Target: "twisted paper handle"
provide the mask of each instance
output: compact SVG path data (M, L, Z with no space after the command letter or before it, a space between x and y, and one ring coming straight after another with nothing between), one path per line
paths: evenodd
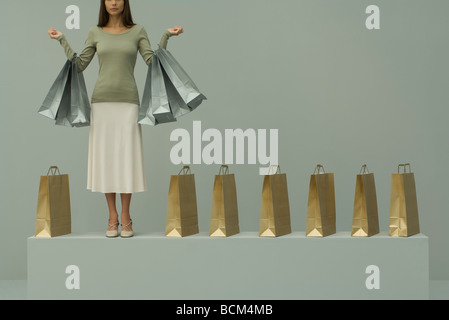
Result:
M325 172L324 167L322 165L318 164L316 166L313 174L316 174L317 169L318 169L318 173L319 175L321 168L323 171L324 174Z
M221 165L221 166L219 170L219 175L224 174L228 174L228 166L226 165Z
M271 168L273 167L277 167L276 172L273 174L279 174L281 173L280 168L280 166L278 165L270 165L268 173L269 176L271 173Z
M56 175L56 170L60 176L60 172L58 167L56 166L51 166L48 171L47 173L47 177L51 171L52 176L53 175Z
M400 167L403 167L404 171L403 169L403 173L406 173L406 168L408 165L409 169L409 173L411 172L411 168L410 163L407 163L403 164L399 164L398 167L398 173L400 173Z
M180 171L178 174L179 175L180 175L182 171L183 174L187 174L190 173L190 167L188 166L184 166Z
M360 174L370 173L369 172L366 164L365 164L363 165L362 166L360 172Z

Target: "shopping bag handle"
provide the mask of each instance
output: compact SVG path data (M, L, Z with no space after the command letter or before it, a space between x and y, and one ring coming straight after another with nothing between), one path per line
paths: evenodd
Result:
M56 175L56 170L60 176L60 172L58 167L56 166L51 166L48 171L47 173L47 177L51 171L52 176L53 175Z
M276 167L276 172L273 174L279 174L281 173L280 169L280 165L270 165L268 173L269 176L271 172L271 168L274 167Z
M398 173L400 173L400 167L403 167L404 170L403 173L406 173L406 168L408 165L409 169L409 172L411 172L411 168L410 163L406 163L404 164L399 164L398 167Z
M223 170L223 174L229 174L228 173L228 165L221 165L221 166L219 170L219 175L221 175L222 173Z
M180 175L182 171L183 174L187 174L190 173L190 167L188 166L184 166L180 171L178 174L179 175Z
M318 173L319 175L321 168L323 171L324 174L325 172L324 167L320 164L317 164L316 166L313 174L315 174L318 168Z
M370 173L369 172L369 171L366 164L362 165L360 172L360 174Z

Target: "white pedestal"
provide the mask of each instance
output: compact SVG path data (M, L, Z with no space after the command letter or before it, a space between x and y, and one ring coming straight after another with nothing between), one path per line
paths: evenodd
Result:
M350 237L350 232L340 232L324 238L307 238L302 231L275 238L259 237L257 232L245 232L226 238L212 238L205 232L182 238L169 238L160 233L138 234L128 239L117 238L107 239L103 233L73 234L48 239L28 237L28 299L214 299L226 300L250 299L429 299L429 260L428 237L420 234L406 238L391 238L386 232L367 238ZM79 271L79 289L67 289L65 280L76 280L76 274L71 271L66 274L66 267L75 265ZM369 277L379 284L379 289L368 289L366 283ZM367 273L367 267L374 265L379 269L377 274Z

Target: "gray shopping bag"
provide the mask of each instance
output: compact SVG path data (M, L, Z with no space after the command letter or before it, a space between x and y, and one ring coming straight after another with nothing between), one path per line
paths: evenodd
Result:
M91 109L89 100L84 79L83 74L79 72L77 68L76 63L72 63L71 67L70 88L70 96L71 104L69 121L71 126L78 127L89 126L90 122L90 115Z
M148 67L144 90L141 103L139 108L138 123L141 124L149 125L153 126L157 125L156 118L152 115L153 111L151 95L151 90L152 68L152 61ZM154 60L154 55L153 58Z
M71 76L72 70L70 65L69 73L63 93L61 98L61 102L56 115L55 124L63 126L72 127L71 123L70 123L71 101L71 89L70 91L71 83Z
M178 92L179 96L187 107L188 108L184 107L184 110L179 110L184 114L189 112L193 110L199 106L202 102L202 101L207 99L199 90L193 81L187 73L179 63L168 50L164 49L160 47L157 51L158 59L159 59L163 69L167 75L173 85L173 88Z
M77 127L88 126L90 123L90 111L91 109L83 74L77 71L76 63L72 61L76 57L76 53L71 60L67 60L64 66L51 88L38 112L43 115L55 120L55 124L70 127Z
M163 71L160 64L157 54L153 54L152 62L148 65L147 77L144 89L141 106L139 110L139 114L138 123L142 124L155 125L162 123L172 122L176 121L171 109L164 79Z
M192 80L177 61L173 57L170 52L160 47L159 49L154 52L153 58L148 68L142 101L139 111L138 123L150 125L154 126L161 123L172 122L177 120L177 118L190 112L200 105L202 101L207 98L200 92Z
M38 113L51 119L56 119L59 108L65 103L68 103L66 98L64 101L64 95L66 86L68 80L71 67L71 63L70 60L67 60L64 65L50 89L45 98L38 112Z

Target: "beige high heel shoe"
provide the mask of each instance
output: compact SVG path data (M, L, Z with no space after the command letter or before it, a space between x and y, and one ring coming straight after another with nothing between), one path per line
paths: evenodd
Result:
M112 230L107 230L106 233L106 237L111 238L118 237L119 233L118 232L118 228L119 222L117 221L116 223L110 224L108 225L108 229L112 227L116 227L116 229Z
M124 238L128 238L133 236L134 234L132 230L131 231L123 230L125 228L130 226L131 224L132 226L132 219L130 219L130 222L126 225L125 226L121 225L122 227L120 234L121 237Z

